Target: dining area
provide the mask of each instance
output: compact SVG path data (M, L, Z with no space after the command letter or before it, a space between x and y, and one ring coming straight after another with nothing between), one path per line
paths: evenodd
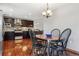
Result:
M44 3L46 4L38 3L34 4L36 3L31 4L33 3L19 3L21 4L16 3L12 4L14 3L9 4L8 2L7 4L3 3L4 4L0 4L1 9L0 13L1 11L1 19L0 21L3 23L0 23L1 28L0 41L1 39L0 44L1 47L0 48L1 52L0 55L5 56L79 56L79 46L78 48L79 42L79 15L78 17L79 13L79 4L63 3L64 4L60 3L54 3L56 4L50 3ZM4 14L3 14L2 10L3 11L5 10ZM13 10L11 13L10 10L11 9ZM9 15L10 12L12 15ZM4 7L5 9L3 9ZM8 11L7 9L8 7ZM49 7L51 8L48 8Z
M71 29L69 28L64 29L62 32L57 28L54 29L50 31L52 32L40 35L35 34L34 31L33 32L30 28L28 31L29 31L30 38L32 41L32 55L35 56L67 56L66 50L67 44L67 43L71 34Z

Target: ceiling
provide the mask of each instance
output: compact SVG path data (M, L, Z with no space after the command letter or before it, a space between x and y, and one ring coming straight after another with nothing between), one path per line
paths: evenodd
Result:
M46 9L46 4L44 3L0 3L0 10L3 10L3 13L6 15L13 17L27 19L31 19L32 20L36 19L40 19L44 18L41 14L44 9ZM63 4L56 4L54 3L52 4L53 3L49 4L49 8L52 10L53 10L59 7L65 5Z

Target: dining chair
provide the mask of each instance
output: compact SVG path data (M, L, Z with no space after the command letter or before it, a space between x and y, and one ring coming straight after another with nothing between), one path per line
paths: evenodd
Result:
M65 55L63 54L67 55L66 50L68 40L71 34L71 29L70 28L66 28L61 34L59 39L60 41L62 37L64 39L58 43L60 43L58 46L57 51L57 55Z
M50 41L49 43L50 51L50 53L49 51L50 55L55 55L55 53L54 53L56 50L59 39L60 36L60 30L56 28L52 30L51 29L51 33L53 37L57 37L58 39L58 40L55 41L55 39Z
M40 56L38 55L42 56L45 55L46 50L46 46L45 46L38 41L38 39L37 39L35 34L34 31L30 30L28 30L29 32L30 37L32 40L32 50L33 48L32 52L33 50L33 55L37 55Z
M60 35L60 30L57 28L56 28L52 30L51 31L52 36L54 36L59 37Z

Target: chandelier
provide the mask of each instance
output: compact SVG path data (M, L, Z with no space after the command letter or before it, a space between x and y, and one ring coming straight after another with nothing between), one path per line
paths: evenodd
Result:
M47 18L51 16L52 16L52 10L49 9L48 3L47 2L46 7L47 5L46 10L43 11L42 14L44 16Z

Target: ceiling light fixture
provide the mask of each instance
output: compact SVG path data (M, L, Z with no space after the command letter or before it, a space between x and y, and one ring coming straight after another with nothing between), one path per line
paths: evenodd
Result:
M44 16L47 18L51 16L52 16L52 10L49 9L48 3L47 2L46 7L47 5L46 10L43 11L42 14Z

